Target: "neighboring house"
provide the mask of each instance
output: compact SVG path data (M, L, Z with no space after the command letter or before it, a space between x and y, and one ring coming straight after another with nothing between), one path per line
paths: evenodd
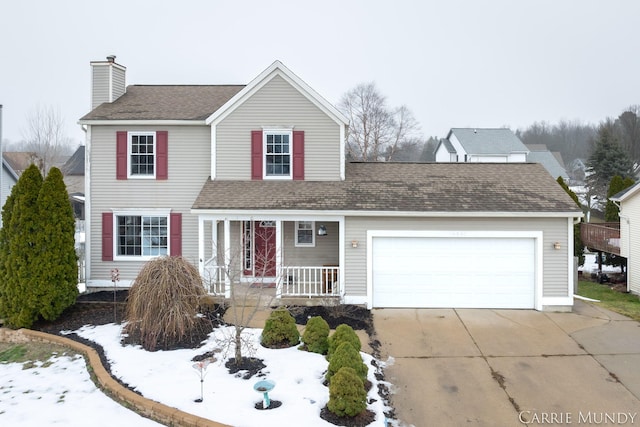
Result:
M181 255L197 265L211 292L229 296L233 283L224 272L248 284L258 281L277 284L277 297L339 297L342 302L377 307L448 307L570 309L573 303L573 222L583 214L541 165L521 163L487 164L345 163L345 138L348 122L340 112L277 60L247 85L187 86L182 85L130 86L124 90L124 68L112 59L93 63L93 109L79 121L87 129L86 153L87 287L111 287L111 269L119 268L121 285L129 286L145 262L159 255Z
M620 206L620 228L619 232L620 242L620 256L627 258L627 290L637 295L640 295L640 182L609 198Z
M546 145L542 144L530 144L526 146L529 151L527 158L527 162L538 163L542 164L549 173L556 179L561 176L565 182L569 182L569 176L566 170L560 152L552 152L547 149Z
M511 130L506 128L490 129L458 128L452 128L445 139L441 140L435 150L435 161L440 162L503 163L526 162L529 150Z
M25 170L33 163L37 165L41 163L40 159L35 152L4 152L3 155L4 159L11 167L19 177L23 172Z
M84 208L85 200L84 190L85 170L85 146L80 146L68 160L62 165L61 170L63 174L65 183L72 205L74 211L74 215L77 220L84 220L85 216Z
M6 159L3 152L2 159L2 179L1 181L2 185L0 188L0 208L4 207L6 200L11 193L13 187L17 182L19 175L15 171L10 164ZM2 226L2 219L0 215L0 229Z

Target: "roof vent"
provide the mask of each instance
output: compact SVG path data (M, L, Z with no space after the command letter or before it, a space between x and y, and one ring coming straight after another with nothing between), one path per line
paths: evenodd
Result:
M477 133L477 129L475 129L473 130L474 134Z
M107 61L110 63L114 63L116 58L116 56L114 55L110 55L106 57Z

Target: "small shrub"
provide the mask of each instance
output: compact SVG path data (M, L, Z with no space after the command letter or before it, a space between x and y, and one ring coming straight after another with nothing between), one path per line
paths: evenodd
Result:
M328 323L320 316L316 316L309 319L305 328L302 339L304 346L307 351L326 355L328 350L328 340L330 329Z
M334 376L329 387L329 393L330 395L327 407L329 411L339 416L348 416L353 417L358 415L366 410L366 399L367 395L362 381L353 369L348 367L342 367Z
M343 342L335 351L330 361L326 375L326 381L333 382L332 378L341 368L346 367L352 368L359 378L364 382L367 376L368 368L364 363L360 354L349 342Z
M327 359L331 360L332 355L342 342L347 342L351 344L358 352L361 350L361 343L359 338L355 332L350 326L345 324L342 324L337 327L335 332L329 337L328 342L328 352Z
M278 308L271 313L270 317L266 320L264 329L263 329L261 342L263 346L270 348L281 348L290 347L299 344L300 340L300 335L295 323L295 320L286 308Z
M141 344L144 349L150 351L173 348L184 340L199 339L205 326L201 319L197 317L197 308L205 292L198 269L181 257L162 257L146 262L129 291L125 317L128 322L124 332L129 335L130 341Z

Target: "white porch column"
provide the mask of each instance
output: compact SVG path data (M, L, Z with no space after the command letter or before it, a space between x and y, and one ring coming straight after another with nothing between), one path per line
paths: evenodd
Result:
M276 266L276 275L275 279L276 287L276 298L281 298L283 282L282 281L282 245L283 238L282 227L282 221L278 219L275 223L276 234L275 238L276 244L276 252L275 256Z
M339 226L339 263L340 271L339 269L338 280L341 300L342 298L343 300L346 292L345 285L345 233L345 217L343 216L338 220Z
M218 254L218 220L212 220L211 244L211 248L212 258L214 265L219 265L219 261L217 256Z
M202 277L204 277L204 264L205 260L204 243L204 220L200 215L198 218L198 260L199 272Z
M231 247L231 243L230 220L226 218L224 220L224 251L225 249L224 258L224 265L226 273L225 276L225 298L231 298L231 290L230 271Z

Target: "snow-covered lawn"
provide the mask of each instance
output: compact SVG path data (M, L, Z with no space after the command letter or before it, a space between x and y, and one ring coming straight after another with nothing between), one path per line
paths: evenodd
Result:
M245 332L255 348L255 357L265 360L264 377L246 380L228 373L223 354L216 353L217 360L207 367L204 383L204 400L201 404L194 401L200 397L200 377L192 358L205 352L215 350L231 331L229 327L216 328L200 349L148 352L137 346L121 346L121 325L110 324L99 326L86 326L76 331L79 335L102 345L111 364L112 373L146 397L193 414L234 426L278 426L283 425L328 426L333 425L320 418L320 411L328 401L328 388L322 384L327 365L324 356L299 350L295 347L284 349L268 349L259 345L260 329L250 329ZM109 425L154 425L148 420L141 418L112 402L91 384L81 357L75 359L59 358L50 367L24 371L19 363L0 365L3 386L0 390L0 425L42 426L51 424L55 421L66 426ZM374 375L376 368L371 365L372 356L361 353L369 369L368 378L373 384L368 396L370 409L376 413L376 420L372 425L385 426L384 403L378 394L378 382ZM256 410L253 405L262 400L262 394L253 390L254 383L267 378L277 383L269 398L283 402L279 408L268 410Z

